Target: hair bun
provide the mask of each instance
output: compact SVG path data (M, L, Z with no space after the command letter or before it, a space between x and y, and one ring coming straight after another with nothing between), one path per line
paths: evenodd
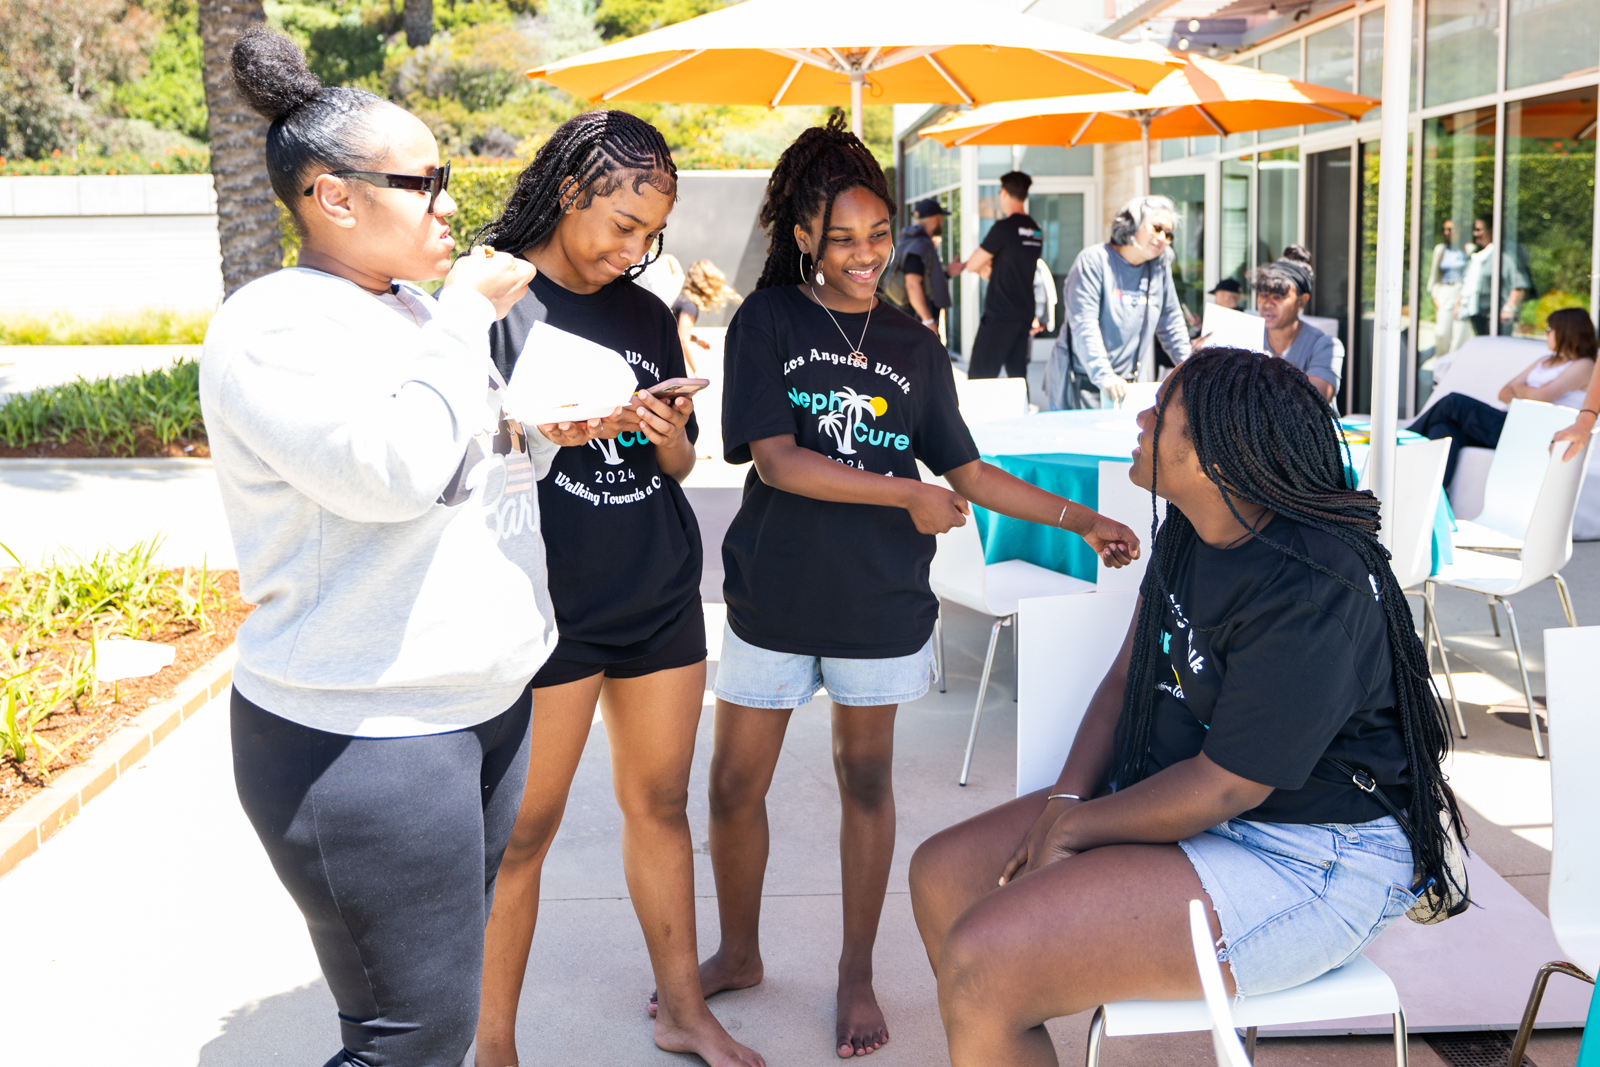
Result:
M1300 263L1309 267L1313 264L1312 256L1304 246L1293 244L1283 249L1282 259Z
M245 102L255 111L274 123L280 121L313 99L323 88L323 84L309 69L301 49L288 38L263 28L254 28L241 33L231 51L231 65L234 83Z

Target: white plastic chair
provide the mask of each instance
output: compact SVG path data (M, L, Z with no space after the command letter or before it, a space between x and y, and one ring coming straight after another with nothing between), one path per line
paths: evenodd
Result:
M1098 464L1098 513L1130 527L1139 538L1141 545L1141 557L1124 568L1111 568L1097 558L1096 589L1103 592L1113 590L1138 590L1153 552L1150 534L1151 509L1149 491L1132 483L1129 478L1131 462L1103 460ZM1157 498L1157 520L1164 521L1167 501Z
M1392 1015L1396 1066L1408 1065L1406 1018L1394 985L1386 974L1362 954L1345 965L1301 985L1282 991L1234 998L1229 1028L1246 1027L1245 1050L1253 1052L1258 1027L1380 1015ZM1086 1067L1097 1067L1104 1037L1130 1036L1218 1030L1208 991L1205 999L1186 1001L1128 1001L1105 1004L1096 1010L1089 1028ZM1200 911L1200 930L1194 929L1194 901L1191 905L1191 922L1198 964L1202 950L1211 952L1209 925ZM1212 967L1218 966L1212 953ZM1203 988L1205 968L1201 967ZM1220 987L1220 970L1216 976Z
M1425 591L1431 601L1434 586L1448 586L1482 594L1504 607L1508 618L1522 682L1536 756L1544 756L1537 711L1534 704L1515 614L1508 598L1549 578L1554 579L1569 626L1576 626L1567 585L1558 572L1572 556L1572 523L1577 497L1593 451L1587 442L1581 455L1570 462L1563 461L1559 452L1548 454L1522 547L1516 558L1458 548L1454 561L1427 580Z
M1572 423L1574 416L1572 409L1546 403L1520 399L1512 402L1484 484L1482 509L1473 520L1460 520L1453 539L1456 547L1507 552L1520 552L1539 490L1541 477L1548 461L1552 436Z
M955 382L961 416L970 428L984 423L1020 417L1028 414L1027 384L1023 378L1006 378L1002 379L962 379Z
M1398 505L1393 515L1383 514L1382 521L1394 529L1391 565L1398 584L1406 594L1420 597L1424 610L1424 647L1431 666L1432 648L1437 645L1460 735L1465 740L1467 733L1437 620L1430 587L1424 584L1432 572L1432 546L1434 523L1442 490L1443 472L1448 460L1450 438L1404 445L1395 452L1395 499ZM1370 489L1370 456L1367 469L1358 488Z
M1560 972L1591 983L1600 972L1600 778L1594 771L1600 760L1600 716L1596 715L1592 667L1600 657L1600 626L1544 630L1549 723L1553 837L1548 912L1555 939L1569 961L1552 961L1539 969L1508 1062L1521 1063L1550 975Z
M1203 903L1198 900L1190 900L1189 909L1192 946L1201 983L1204 1001L1210 1017L1214 1052L1219 1067L1251 1067L1251 1060L1236 1031L1226 992L1226 988Z

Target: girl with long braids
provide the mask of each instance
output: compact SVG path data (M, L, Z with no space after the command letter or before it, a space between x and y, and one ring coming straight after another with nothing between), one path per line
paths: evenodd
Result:
M664 1050L696 1053L714 1067L762 1067L762 1057L734 1041L706 1007L697 976L692 844L686 812L689 776L705 683L706 638L699 589L702 561L699 527L680 485L695 463L693 402L686 397L663 401L642 390L686 373L677 329L664 303L632 280L661 246L661 236L677 196L676 168L656 128L627 112L595 110L578 115L558 128L520 177L502 213L481 235L482 241L520 256L539 270L526 294L490 332L492 357L508 379L536 323L543 322L621 353L634 368L640 392L600 430L602 439L561 448L538 492L559 643L533 680L532 768L505 857L487 930L476 1062L479 1067L507 1067L518 1062L515 1037L517 1008L538 912L541 873L599 702L611 754L615 795L623 814L623 859L629 891L645 938L659 993L654 1040Z
M721 946L700 968L704 993L751 986L763 979L758 925L769 838L764 804L792 710L826 685L832 704L835 770L840 790L844 941L838 969L836 1052L841 1058L872 1053L890 1036L872 988L872 952L893 852L896 817L891 786L896 707L927 692L932 661L931 634L939 606L927 579L937 534L967 521L968 501L1021 519L1074 530L1114 567L1137 557L1138 541L1130 529L982 463L958 409L949 358L936 335L875 297L878 280L892 257L893 205L883 171L837 114L826 126L808 129L784 152L770 178L760 217L770 236L769 255L757 287L732 320L726 341L723 434L728 461L754 464L723 548L728 621L715 688L717 700L711 779L710 841L721 923ZM918 480L917 459L947 479L953 490Z
M1464 889L1449 872L1450 834L1461 835L1459 813L1440 767L1451 737L1409 609L1378 540L1379 503L1349 485L1332 412L1310 379L1284 360L1236 349L1206 349L1177 368L1161 387L1156 406L1143 412L1130 478L1169 503L1126 642L1091 701L1056 786L1024 796L934 835L912 857L911 884L916 920L938 980L940 1005L954 1067L1056 1064L1045 1021L1125 999L1191 999L1200 995L1187 932L1187 901L1203 900L1234 992L1256 995L1301 984L1351 959L1415 903L1424 887ZM1407 815L1403 824L1389 814L1378 793Z

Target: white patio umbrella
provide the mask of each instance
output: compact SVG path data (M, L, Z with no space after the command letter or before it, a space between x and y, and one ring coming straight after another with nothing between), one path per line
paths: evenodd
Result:
M626 101L742 105L850 105L854 132L862 134L862 103L976 104L1041 96L1128 90L1147 92L1179 61L1049 21L969 0L746 0L735 5L534 69L527 73L593 102Z

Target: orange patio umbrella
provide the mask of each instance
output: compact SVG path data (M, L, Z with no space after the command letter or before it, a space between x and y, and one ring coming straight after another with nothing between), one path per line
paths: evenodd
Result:
M1149 90L1182 61L1035 17L958 0L746 0L734 5L526 72L592 102L631 101L733 105L850 105L855 132L861 133L861 103L981 104L1051 94Z
M1143 192L1149 193L1151 140L1193 136L1217 136L1334 120L1358 120L1380 102L1374 99L1240 66L1187 55L1185 64L1146 93L1124 92L1070 96L992 104L957 114L920 133L948 147L970 144L1075 145L1140 141L1144 142Z

